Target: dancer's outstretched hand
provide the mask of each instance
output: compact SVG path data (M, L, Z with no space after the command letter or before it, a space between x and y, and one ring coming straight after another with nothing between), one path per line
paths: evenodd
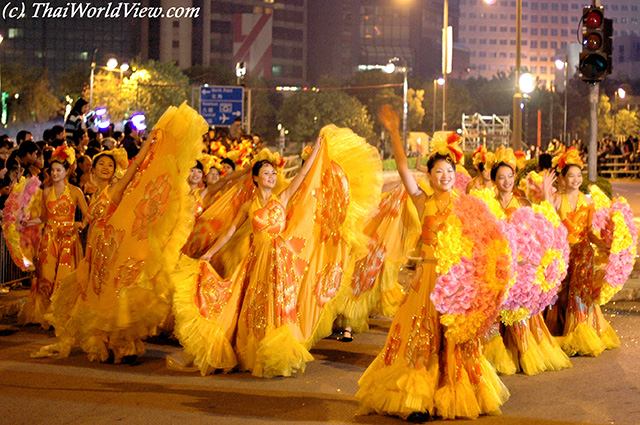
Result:
M380 121L385 128L390 132L399 132L399 124L400 122L398 114L396 113L390 105L383 105L380 110L379 117Z

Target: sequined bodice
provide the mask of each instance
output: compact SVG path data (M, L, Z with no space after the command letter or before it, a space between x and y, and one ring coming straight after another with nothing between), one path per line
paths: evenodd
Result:
M590 207L583 193L579 193L575 211L571 207L568 197L563 192L561 199L561 204L559 213L560 217L568 232L568 240L571 245L586 240L588 232L590 209Z
M443 211L438 210L436 200L434 196L430 196L425 203L422 224L422 232L421 236L422 246L422 255L424 259L435 259L434 250L437 240L437 232L443 228L445 222L451 211L451 203L450 201ZM453 201L453 193L451 196L451 201Z
M100 195L96 199L92 200L91 204L89 206L89 213L93 218L95 220L102 220L106 219L112 215L116 208L116 206L110 199L108 195L108 189L104 189Z
M286 212L282 204L276 196L272 196L268 202L263 208L260 204L257 197L255 197L250 209L250 214L253 232L255 236L264 235L269 237L273 237L278 235L286 229Z
M56 198L55 188L52 187L47 197L46 201L47 215L49 224L54 224L73 223L74 221L75 210L76 206L71 197L68 185L65 185L62 195L58 198Z

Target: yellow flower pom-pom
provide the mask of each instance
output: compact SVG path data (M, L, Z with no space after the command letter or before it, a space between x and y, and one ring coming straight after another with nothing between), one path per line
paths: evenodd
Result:
M496 218L501 219L505 219L506 217L504 211L501 206L499 202L495 198L495 192L491 189L485 188L480 190L476 189L471 189L470 194L477 197L481 199L488 205L491 212Z
M611 248L612 253L616 254L633 245L633 242L631 234L624 219L623 214L619 211L615 211L612 215L612 219L614 224L613 241Z
M560 218L552 204L548 201L544 201L539 204L533 204L532 208L534 212L543 214L556 228L561 224Z

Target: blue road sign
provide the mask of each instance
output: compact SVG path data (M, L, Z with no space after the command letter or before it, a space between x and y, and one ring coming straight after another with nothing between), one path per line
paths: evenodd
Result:
M200 89L200 113L211 126L230 126L237 117L243 118L244 87L226 86L202 86Z

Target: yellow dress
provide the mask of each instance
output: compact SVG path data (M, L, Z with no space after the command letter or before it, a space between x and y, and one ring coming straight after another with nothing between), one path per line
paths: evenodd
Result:
M450 207L442 213L438 210L435 199L432 195L426 202L422 219L422 262L416 271L416 276L410 287L406 297L395 316L384 348L359 380L360 388L356 396L362 406L361 413L374 411L381 414L395 415L405 418L415 412L425 412L447 419L459 417L475 418L482 414L499 412L499 407L509 398L509 393L496 374L493 368L482 354L480 340L476 338L462 344L451 344L444 336L444 330L439 320L439 314L430 298L437 277L434 251L436 247L436 234L450 213Z
M540 313L528 319L517 322L512 325L495 325L500 327L500 331L496 331L495 327L487 337L484 352L486 357L499 373L510 375L520 371L528 375L534 375L544 371L560 370L572 366L568 357L557 343L550 333ZM517 196L514 195L504 209L505 215L509 217L522 206Z
M207 263L183 255L172 278L175 289L173 308L176 320L175 333L188 355L195 358L194 363L203 375L219 370L228 371L236 367L261 377L288 376L303 370L313 358L308 351L317 340L330 334L333 321L340 310L340 291L347 289L342 277L353 264L351 252L364 248L366 241L362 232L364 220L379 202L382 177L380 160L376 150L349 130L331 127L322 129L326 139L307 175L285 210L275 194L266 205L260 205L256 197L251 199L248 219L243 226L249 225L249 249L241 264L223 278ZM195 243L193 253L200 245Z
M615 331L606 320L599 305L595 300L592 286L595 276L594 250L588 238L588 233L591 226L593 207L588 204L584 194L579 193L575 210L573 210L566 195L562 194L559 215L568 231L568 236L570 247L570 262L568 272L558 297L558 301L548 310L546 318L550 330L556 335L562 335L561 346L566 353L571 356L576 355L597 356L606 349L610 349L620 346L620 341Z
M74 271L83 255L78 232L74 229L76 204L74 202L67 182L61 195L57 197L54 188L50 190L45 202L45 207L47 211L47 219L44 229L38 259L38 267L29 296L17 321L22 324L39 323L47 329L49 325L43 316L50 304L51 298L58 288L61 281Z
M420 235L420 227L417 213L402 184L399 182L383 194L383 198L377 209L365 224L364 233L370 238L366 253L358 258L355 264L353 275L345 277L350 289L344 292L345 304L341 326L351 326L354 332L365 332L368 328L368 316L374 308L386 316L393 316L404 296L404 291L398 281L398 274L407 254L416 244Z
M125 357L142 355L146 351L142 340L155 333L170 311L170 290L168 275L174 268L192 225L193 215L193 204L188 194L187 174L199 153L201 134L207 131L206 121L184 103L180 108L170 107L156 124L157 140L151 145L145 160L125 190L119 205L113 205L106 189L90 204L90 211L94 218L89 231L86 256L75 273L64 280L58 293L53 299L51 312L47 315L56 328L59 343L42 348L35 356L59 355L65 357L72 346L80 346L91 360L107 361L112 357L117 364Z

